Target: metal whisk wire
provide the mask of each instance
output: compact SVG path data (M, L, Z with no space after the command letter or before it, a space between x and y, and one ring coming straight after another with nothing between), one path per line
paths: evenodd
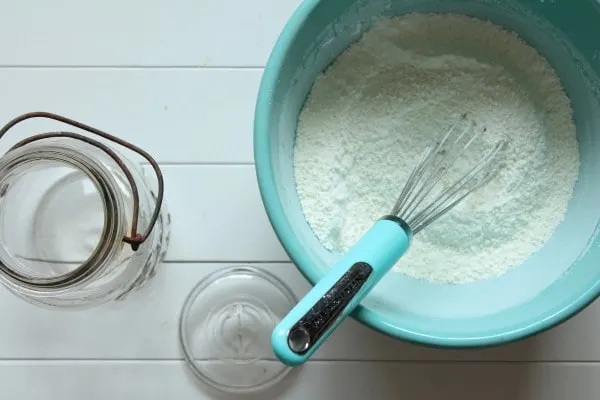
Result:
M487 183L493 176L499 165L493 165L505 142L501 140L479 159L477 163L472 167L460 178L439 193L434 192L435 188L440 191L438 184L447 177L447 173L463 155L466 150L485 132L486 128L478 128L475 122L464 113L447 129L439 134L432 143L423 153L421 158L409 177L391 213L403 219L410 227L413 235L420 231L450 210L471 193ZM428 196L434 197L427 202Z
M432 190L435 185L443 176L441 163L443 161L440 157L438 162L432 170L427 179L423 179L423 176L427 170L425 166L430 165L432 159L439 153L441 148L447 141L449 137L457 127L459 121L457 121L446 130L439 133L423 153L419 162L414 168L401 193L392 212L393 215L402 215L405 219L409 218L412 212L425 197ZM455 145L463 137L467 130L465 128L454 142ZM417 191L414 189L420 184L422 188L428 187L428 189ZM419 192L420 196L411 197L409 194ZM466 118L464 114L461 119ZM437 177L437 179L432 178Z

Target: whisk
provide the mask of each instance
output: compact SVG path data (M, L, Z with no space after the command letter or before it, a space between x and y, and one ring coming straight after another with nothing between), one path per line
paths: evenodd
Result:
M272 334L271 342L274 352L283 363L294 366L304 363L394 265L408 249L413 235L419 232L448 212L469 195L489 182L501 167L500 156L506 141L501 140L486 146L482 138L485 128L479 126L466 113L456 119L452 125L440 132L422 154L418 163L407 180L390 214L381 217L285 317L275 328ZM482 147L486 148L472 165L464 154L467 150L478 151Z

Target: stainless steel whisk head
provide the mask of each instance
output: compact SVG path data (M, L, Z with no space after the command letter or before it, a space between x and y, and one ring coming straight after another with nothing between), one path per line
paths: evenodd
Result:
M410 228L414 235L449 211L471 193L486 184L502 165L498 162L500 151L505 146L505 140L499 140L472 165L468 166L463 174L445 187L441 184L457 161L463 157L466 150L473 146L485 131L486 127L479 127L467 114L463 114L448 128L439 133L423 153L418 163L407 180L399 197L390 214L400 217Z

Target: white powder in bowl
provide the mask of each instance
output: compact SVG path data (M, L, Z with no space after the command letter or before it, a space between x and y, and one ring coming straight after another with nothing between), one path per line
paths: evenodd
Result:
M468 113L487 127L488 140L508 137L507 165L491 183L469 197L457 207L415 236L408 252L400 260L394 269L410 276L440 283L465 283L501 275L527 258L546 241L563 218L577 178L579 163L578 147L570 102L554 72L542 56L512 33L488 22L464 16L445 14L412 14L381 22L347 50L323 73L318 76L299 118L294 157L297 192L307 221L322 244L331 251L345 252L382 216L389 213L403 185L425 147L440 130L449 125L457 114Z

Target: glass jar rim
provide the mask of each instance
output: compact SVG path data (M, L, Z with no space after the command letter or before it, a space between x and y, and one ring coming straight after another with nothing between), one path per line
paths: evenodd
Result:
M41 291L54 294L63 290L83 286L100 274L109 262L123 245L123 238L126 233L126 220L123 199L118 195L117 182L106 166L72 144L67 140L60 140L49 138L13 149L0 158L0 189L11 172L18 168L22 168L37 161L51 161L67 165L83 173L94 185L99 194L103 205L104 219L103 227L98 243L87 259L74 269L58 276L41 278L29 276L21 273L10 267L11 258L0 252L0 277L9 284L18 286L22 289L31 289L37 293Z

